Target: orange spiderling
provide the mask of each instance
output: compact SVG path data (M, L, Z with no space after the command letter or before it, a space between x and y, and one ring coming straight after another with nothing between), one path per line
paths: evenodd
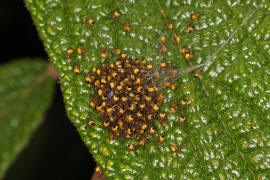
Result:
M194 20L195 20L199 18L201 14L197 12L195 14L194 12L191 16L191 19Z
M166 25L169 30L172 30L173 26L171 23L167 22L166 21Z
M88 125L91 127L95 125L93 124L95 124L93 120L89 120L88 123Z
M194 28L192 26L188 25L186 28L186 30L189 34L190 33L194 32Z
M161 52L163 54L167 53L168 49L165 45L163 47L162 45Z
M159 136L158 139L159 143L163 143L165 139L163 135Z
M81 55L85 54L85 49L83 48L77 48L77 53Z
M200 78L201 75L200 70L201 69L199 69L195 71L194 75L196 78Z
M79 74L80 72L80 66L79 65L75 65L73 68L73 70L75 74Z
M95 170L96 172L100 173L101 171L101 167L99 166L97 166Z
M66 50L67 57L71 57L73 55L74 51L73 49L69 48Z
M113 17L116 18L117 18L121 15L119 11L114 11L113 13Z
M177 112L178 108L176 104L172 104L171 109L171 110L173 113Z
M183 124L185 122L186 118L185 116L181 116L178 121L178 124Z
M166 63L165 62L161 62L160 65L161 68L165 68L166 67Z
M195 55L191 54L187 53L189 54L185 54L185 59L188 60L192 59L194 56Z
M180 36L175 36L173 40L173 41L175 44L179 44L180 40Z
M93 23L95 22L93 18L86 18L85 22L87 23L85 24L91 25L95 24Z
M103 49L102 49L100 54L102 58L106 58L107 56L107 51Z
M171 89L174 90L176 89L177 83L178 82L173 82L171 86Z
M94 77L88 74L85 76L85 81L89 83L93 83L94 79Z
M182 108L186 106L187 105L187 101L184 99L183 98L180 102L180 107Z
M123 25L123 29L128 32L130 31L130 27L128 23L124 23Z
M171 147L170 145L170 148L172 152L176 152L180 150L179 149L177 146L172 145Z
M121 50L119 49L115 49L111 52L114 54L119 55L121 52Z
M181 48L180 51L181 54L186 54L190 53L190 49L188 48Z
M164 99L166 97L161 93L160 93L157 99L160 104Z
M166 38L163 34L160 38L161 43L164 44L166 43Z
M156 133L156 130L151 127L149 131L149 134L152 135Z
M144 146L145 145L147 140L145 139L147 138L142 138L139 143L140 146Z
M121 56L121 58L125 59L127 56L127 54L126 53L122 53Z

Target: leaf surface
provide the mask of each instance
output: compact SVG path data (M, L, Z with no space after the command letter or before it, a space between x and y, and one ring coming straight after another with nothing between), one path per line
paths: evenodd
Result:
M52 98L54 81L48 74L48 63L40 59L22 59L0 66L0 100L1 98L0 107L0 179L4 174L9 165L13 162L18 154L27 143L29 140L33 132L42 121L43 116L50 104Z
M270 147L269 110L270 106L269 97L269 47L269 18L270 3L266 1L196 0L146 0L122 0L116 1L92 0L65 0L61 1L27 0L27 4L41 35L46 48L60 76L67 112L80 133L83 140L109 179L257 179L268 179L270 172ZM158 134L151 137L144 147L138 147L134 153L126 148L128 144L138 142L132 139L124 141L120 139L109 141L109 132L102 127L102 120L94 110L89 107L89 98L97 95L93 88L85 82L84 77L94 66L114 61L116 57L109 53L107 58L102 58L100 54L102 50L110 51L118 48L127 53L130 58L144 58L158 69L159 63L164 60L172 67L179 70L178 86L176 90L163 90L166 96L160 110L167 113L167 126L163 127L156 121ZM187 106L173 113L170 108L173 103L177 104L182 99L187 99ZM190 48L194 57L190 60L186 60L183 54L178 51L182 48ZM167 53L162 53L162 44L160 40L161 35L166 36ZM194 66L200 69L201 74L199 78L194 77ZM90 118L94 119L96 123L94 127L88 127L87 123ZM80 65L80 73L77 75L72 72L75 65ZM157 142L158 135L164 135L165 141L161 144ZM178 125L178 120L183 115L186 119L183 125ZM67 49L75 50L71 57L67 57ZM173 40L176 36L180 36L180 43L176 45ZM171 152L172 145L180 148L179 152ZM95 21L92 25L85 23L90 17ZM200 13L198 18L191 19L192 13ZM131 30L127 31L123 27L125 23L129 24ZM85 54L77 52L78 48L85 49ZM187 33L189 26L193 28L193 32ZM116 11L120 13L119 17L113 17Z

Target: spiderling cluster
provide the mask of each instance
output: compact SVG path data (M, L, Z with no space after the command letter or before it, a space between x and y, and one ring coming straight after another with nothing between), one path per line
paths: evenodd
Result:
M133 137L140 139L144 136L156 133L155 129L153 126L153 122L158 116L162 121L165 118L164 113L159 113L159 105L163 100L164 96L160 93L159 88L155 83L155 81L150 81L149 78L155 73L152 64L147 64L147 60L138 60L128 59L124 57L114 63L108 64L101 64L100 67L95 67L92 69L92 73L86 75L86 81L93 85L97 92L98 97L90 100L90 106L96 109L99 114L104 118L103 127L111 129L111 137L122 137L127 139ZM165 71L166 67L163 63L160 70Z

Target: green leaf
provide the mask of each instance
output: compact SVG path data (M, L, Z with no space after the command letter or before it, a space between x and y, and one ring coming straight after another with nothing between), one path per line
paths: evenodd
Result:
M269 67L270 41L269 17L270 2L253 0L243 1L219 0L215 1L203 0L121 0L115 1L65 0L61 1L27 0L27 5L33 17L48 52L59 74L68 115L79 131L83 140L109 179L245 179L270 179L270 131L269 127L270 115L269 111L270 105ZM127 140L118 139L109 141L109 131L102 128L102 120L95 111L89 107L89 97L96 96L93 88L85 82L84 77L94 66L114 61L117 56L110 54L111 50L117 48L126 52L130 58L145 58L150 63L158 66L161 61L165 61L172 67L179 70L178 86L175 91L162 89L166 96L164 102L159 109L167 114L167 126L163 127L156 121L157 134L152 136L144 147L138 147L135 139ZM179 109L174 114L169 107L183 99L187 99L187 106ZM185 60L185 56L178 51L182 48L190 48L194 57L190 60ZM163 54L160 39L162 35L166 35L166 46L169 50ZM126 149L129 143L135 143L138 149L134 152ZM196 78L190 71L200 67L201 76ZM77 75L73 73L73 65L80 65L81 72ZM97 124L93 127L88 127L87 123L90 118L94 119ZM108 57L103 59L100 55L102 48L108 52ZM127 23L131 26L129 33L123 29L123 23ZM181 37L180 44L174 44L173 39L176 35ZM161 145L157 140L158 135L164 135L165 140ZM93 18L95 24L89 25L84 21L88 18ZM187 117L182 125L177 123L181 116ZM76 48L83 48L86 53L80 54L76 52ZM196 12L200 13L200 17L192 19L191 15ZM193 27L194 32L187 33L187 26ZM178 152L172 152L171 145L179 148ZM115 11L121 12L119 18L113 17ZM66 52L69 48L74 50L72 56ZM172 25L172 31L167 28L166 23Z
M54 81L50 76L50 67L46 61L39 59L23 59L18 61L14 61L0 66L0 124L0 180L4 174L9 165L13 162L18 154L27 143L33 132L42 121L44 113L50 104L52 98Z

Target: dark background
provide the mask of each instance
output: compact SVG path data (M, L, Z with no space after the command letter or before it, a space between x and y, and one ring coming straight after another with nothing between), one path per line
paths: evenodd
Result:
M90 179L95 167L95 163L88 150L81 140L75 128L69 120L66 115L62 97L62 93L57 83L55 91L53 102L51 106L47 112L44 120L40 127L36 130L31 139L28 146L20 153L16 160L9 169L4 179L5 180L11 180L24 179L29 180L33 179L38 180L49 179L66 180L71 179L90 180ZM0 65L8 62L12 60L24 57L41 57L48 59L47 55L40 40L29 13L25 7L23 0L0 0Z

